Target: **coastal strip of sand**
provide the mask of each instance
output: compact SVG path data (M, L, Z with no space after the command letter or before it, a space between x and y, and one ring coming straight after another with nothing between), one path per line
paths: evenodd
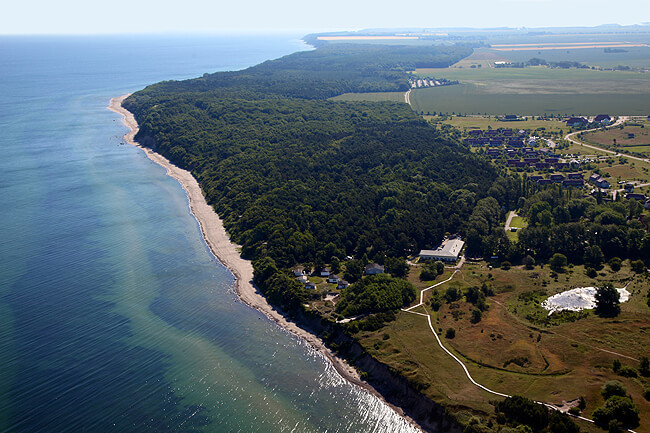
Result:
M304 340L328 359L336 370L343 378L375 395L408 420L415 427L420 428L413 420L405 416L401 408L390 404L371 386L361 379L357 371L341 358L337 356L317 337L285 318L282 314L272 307L253 285L253 268L251 262L240 257L238 245L232 243L226 232L221 220L212 207L206 201L198 182L189 171L180 168L176 166L163 156L137 143L134 138L138 131L138 125L133 114L122 107L122 103L130 94L111 99L108 109L122 115L124 124L129 128L129 132L123 137L126 142L143 150L148 158L166 169L168 175L179 182L187 194L191 212L198 222L204 239L212 253L224 266L230 270L236 279L235 288L240 299L249 306L256 309L283 328Z

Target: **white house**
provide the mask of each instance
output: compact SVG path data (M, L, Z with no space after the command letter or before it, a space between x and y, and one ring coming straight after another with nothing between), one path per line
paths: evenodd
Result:
M435 250L421 250L419 257L424 260L439 260L449 262L455 262L459 257L464 245L464 241L457 239L452 239L445 242Z

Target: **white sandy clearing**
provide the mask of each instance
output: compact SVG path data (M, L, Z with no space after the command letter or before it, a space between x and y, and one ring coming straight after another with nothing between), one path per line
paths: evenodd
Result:
M249 306L258 310L286 330L303 339L312 347L325 356L331 363L337 372L345 379L378 397L416 428L420 428L414 421L405 415L402 409L386 402L384 398L371 386L361 379L357 371L343 360L330 351L319 338L289 321L278 311L269 304L253 285L253 268L251 262L240 257L239 246L231 242L219 217L211 206L206 202L199 184L189 171L177 167L164 157L148 148L139 145L134 138L138 131L138 125L132 113L122 107L122 103L130 94L110 99L109 109L123 116L123 122L130 130L124 137L126 142L143 150L148 158L166 169L168 175L179 182L187 194L191 212L199 223L203 237L210 250L219 261L232 272L236 280L236 291L240 299Z
M595 297L597 289L594 287L583 287L581 288L576 288L559 293L550 297L541 303L542 307L549 311L549 315L557 311L561 311L565 310L572 311L580 311L584 309L594 309L596 306ZM616 289L619 293L621 303L628 301L630 294L624 287Z

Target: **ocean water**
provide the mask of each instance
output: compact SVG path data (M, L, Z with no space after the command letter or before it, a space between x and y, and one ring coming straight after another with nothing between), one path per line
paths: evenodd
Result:
M161 80L190 78L208 72L237 69L307 48L296 35L218 36L155 36L49 37L0 37L0 314L0 432L405 432L414 430L376 398L342 380L318 353L236 299L233 276L208 253L181 186L134 147L120 144L126 130L118 115L106 109L109 99Z

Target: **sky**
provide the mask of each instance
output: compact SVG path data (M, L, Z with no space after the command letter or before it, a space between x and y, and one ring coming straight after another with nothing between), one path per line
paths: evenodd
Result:
M650 22L650 7L647 0L622 0L615 2L608 0L454 0L415 1L377 0L327 0L323 1L287 0L116 0L107 1L86 0L10 0L4 3L0 17L0 34L90 34L131 33L182 33L267 32L302 33L372 28L519 27L571 26L592 26L604 24L617 24L626 25Z

